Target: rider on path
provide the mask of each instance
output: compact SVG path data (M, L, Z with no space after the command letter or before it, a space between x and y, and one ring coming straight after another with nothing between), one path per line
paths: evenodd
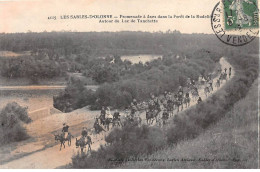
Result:
M155 107L159 105L159 99L157 98L152 94L151 97L151 103L154 108L157 108Z
M194 87L195 84L195 80L192 80L191 83Z
M86 127L83 127L82 130L81 135L84 137L88 135L88 132Z
M133 99L133 102L134 106L137 106L137 100L135 99Z
M178 92L179 96L180 94L183 95L183 90L182 86L179 86Z
M111 108L107 107L106 112L106 118L111 119L112 121L113 117L111 113L110 110L110 109Z
M229 71L229 78L231 76L231 72L232 68L230 66Z
M105 118L106 112L105 107L103 105L101 111L100 117L101 116Z
M171 100L172 97L171 92L168 92L166 96L166 100Z
M218 68L218 73L221 73L221 67Z
M102 132L100 131L105 131L100 125L98 121L98 119L97 117L94 123L93 127L97 133Z
M164 93L164 97L166 98L168 93L167 92L166 90Z
M197 103L198 104L202 102L201 96L200 98L199 96Z
M208 75L208 80L211 80L212 78L212 74L210 72Z
M209 83L209 87L213 90L213 80L211 78L208 83Z
M88 132L86 127L83 127L81 134L81 135L85 142L87 141Z
M169 117L169 114L165 108L164 111L162 115L163 123L164 124L165 124Z
M120 122L120 114L118 110L116 109L113 115L113 119L115 120L119 120Z
M148 108L150 112L151 111L154 109L154 104L153 100L150 100L148 104Z
M69 126L65 123L63 123L62 134L65 139L68 137L68 132Z
M119 125L121 124L120 115L119 111L116 109L113 115L113 121L117 120L117 122L118 120L120 124Z

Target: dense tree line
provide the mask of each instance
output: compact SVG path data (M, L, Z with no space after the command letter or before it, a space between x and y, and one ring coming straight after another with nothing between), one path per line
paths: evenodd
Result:
M39 49L47 49L57 53L60 56L70 56L71 54L84 55L95 55L118 54L118 55L146 53L151 54L163 54L168 51L171 51L176 53L185 52L189 52L191 53L202 48L202 47L211 51L228 51L237 48L228 47L217 39L215 35L211 34L182 34L178 32L173 33L153 32L155 33L145 32L128 32L89 32L85 33L79 32L52 32L34 33L32 32L28 33L0 34L0 50L5 50L18 52L21 51L36 51ZM247 45L245 45L244 53L256 53L258 38L254 42ZM242 51L241 49L236 51Z
M51 78L59 76L64 75L64 73L61 64L53 60L45 59L38 59L34 57L28 56L26 57L22 57L7 59L0 59L0 71L2 76L9 78L25 77L31 79L33 83L37 83L40 79L47 78Z

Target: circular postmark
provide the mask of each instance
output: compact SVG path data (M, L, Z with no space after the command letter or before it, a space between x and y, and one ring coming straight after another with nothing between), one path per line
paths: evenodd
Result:
M259 29L258 20L259 22L258 13L258 9L254 3L247 5L247 2L252 2L248 0L223 0L218 2L214 8L211 15L211 25L212 29L219 40L228 45L235 46L242 46L251 42L257 37L259 33Z

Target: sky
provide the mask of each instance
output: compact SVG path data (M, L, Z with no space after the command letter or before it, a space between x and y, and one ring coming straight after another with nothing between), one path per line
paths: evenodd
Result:
M213 33L210 22L210 18L190 19L192 18L170 19L159 19L157 23L151 23L147 24L141 23L99 23L99 20L95 19L60 19L60 16L67 15L111 15L115 16L124 15L150 15L154 16L163 15L211 15L211 13L218 0L28 0L0 0L0 33L11 33L33 31L31 32L56 31L68 30L81 32L98 31L147 31L151 32L171 30L178 30L182 33L206 33L211 34ZM57 20L48 20L48 16L56 16Z

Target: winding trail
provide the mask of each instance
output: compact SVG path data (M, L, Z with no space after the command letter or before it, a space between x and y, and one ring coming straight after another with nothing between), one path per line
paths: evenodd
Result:
M36 85L20 86L1 86L0 84L0 91L8 91L6 90L10 91L25 90L62 90L66 88L66 85ZM96 90L99 87L96 85L86 85L88 86L84 86L88 89Z
M21 169L28 168L49 168L47 169L57 168L65 165L71 163L71 157L76 154L79 150L80 149L76 149L75 144L75 139L76 138L72 139L72 146L68 148L67 143L66 144L66 149L61 149L63 150L59 151L59 144L56 145L48 148L42 149L26 156L7 162L0 166L0 168L17 168ZM231 78L227 81L228 83L233 76L234 76L235 72L232 66L222 57L219 62L221 66L222 69L232 67L232 73ZM104 145L105 143L104 139L97 141L94 137L93 139L94 143L92 145L92 150L96 150L101 146L99 145ZM199 93L201 96L202 100L206 100L206 97L202 88L199 89ZM225 85L226 82L222 82L222 83L218 89L214 86L214 90L210 95L210 96L216 92L218 90ZM197 103L192 101L191 100L190 106L189 108L195 105ZM58 114L55 120L65 120L63 118L59 119L60 115L61 114ZM145 115L146 114L142 112L141 117L144 122ZM214 84L219 77L220 76L217 76L217 77L212 80ZM93 118L88 118L90 119L85 119L85 120L89 121L94 119ZM43 123L38 123L38 125L43 125ZM32 142L31 144L32 148L34 146ZM37 134L37 131L33 131L36 132L33 134ZM187 109L187 108L184 108L184 110ZM82 122L86 122L87 121L82 121ZM84 120L84 118L80 119ZM51 125L52 123L48 124Z

